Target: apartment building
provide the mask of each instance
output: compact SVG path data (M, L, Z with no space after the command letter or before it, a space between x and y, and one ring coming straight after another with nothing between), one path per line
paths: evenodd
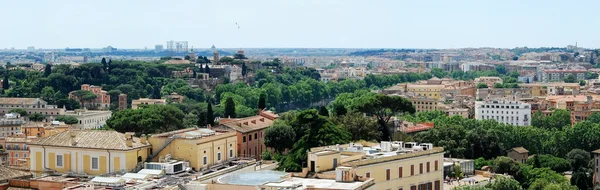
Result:
M479 77L474 79L474 83L477 84L483 83L487 85L488 87L492 87L497 83L503 83L503 80L499 77Z
M237 135L237 141L238 145L237 154L241 157L249 157L257 159L261 159L261 155L267 148L264 144L264 133L266 129L272 125L279 116L269 111L259 111L259 115L255 116L243 118L227 119L221 119L219 122L219 126L215 127L215 130L231 130L236 131Z
M68 116L72 116L78 119L79 122L77 124L73 124L73 127L79 129L97 129L101 128L105 125L107 120L112 116L112 112L110 111L101 111L82 109L76 109L78 110L68 111L66 112L62 115Z
M133 100L131 104L131 108L133 109L137 109L140 105L166 105L167 103L166 99L153 99L145 98L141 98L137 100Z
M440 100L443 96L448 94L452 96L463 95L470 96L474 97L476 92L476 86L466 81L459 81L447 78L441 79L435 77L425 81L421 81L414 83L410 83L406 85L406 91L414 94L417 96L421 96L429 98L435 100Z
M548 83L537 83L519 84L519 88L527 90L529 94L534 97L544 97L550 95L576 95L580 94L581 86L577 83L552 82Z
M1 139L0 138L0 142L4 148L4 149L7 154L7 165L11 166L20 167L28 167L29 159L30 157L28 144L37 137L28 137L21 133L17 133L5 138Z
M6 114L1 118L0 119L0 137L7 137L17 133L21 132L20 129L22 125L26 123L20 116L19 114L15 113L8 113L10 114Z
M61 132L69 130L71 127L71 125L68 125L63 122L57 121L53 121L51 122L29 122L21 126L21 133L22 133L26 136L34 136L40 138L49 136L57 134Z
M477 101L475 104L475 119L480 120L484 120L489 119L494 120L501 123L509 124L519 126L531 126L531 105L527 103L524 103L514 99L510 100L504 99L500 99L498 100L493 100Z
M572 124L582 121L586 120L592 113L600 111L600 95L587 95L589 96L581 95L577 95L573 96L569 95L560 95L556 96L548 96L544 99L539 101L540 106L539 109L551 113L550 109L562 109L570 111Z
M410 190L424 189L441 190L443 177L443 158L444 150L440 147L433 147L433 145L428 143L418 144L414 142L396 142L391 142L371 143L367 142L361 143L351 143L343 145L334 145L322 147L311 148L308 154L308 170L313 172L327 174L335 174L336 168L345 167L349 167L353 169L357 176L369 178L373 178L377 190L397 189Z
M148 157L151 146L144 138L139 138L133 137L133 133L127 133L125 134L114 131L92 130L72 130L62 132L58 134L38 139L33 141L28 145L31 153L30 171L40 173L49 170L55 171L59 173L71 173L89 175L100 175L113 172L125 171L129 171L135 168L144 161Z
M586 70L580 69L564 69L560 68L562 69L546 69L542 70L542 81L545 82L558 81L562 81L567 77L570 75L574 75L574 77L576 81L585 80L585 76Z
M221 164L234 159L238 157L237 150L238 144L237 139L237 135L235 131L218 131L208 129L190 128L152 135L148 138L148 142L152 145L152 154L148 160L159 161L169 155L172 159L188 161L191 167L196 171L203 171L214 165Z
M98 109L105 110L109 109L110 103L110 95L99 86L91 85L87 84L83 84L82 86L81 84L81 90L90 91L94 94L96 95L96 99L89 101L83 101L84 107L91 109ZM72 99L78 100L78 96L77 98L74 93L75 91L69 93L69 98Z
M10 110L19 108L25 110L29 114L39 113L46 115L46 120L49 121L53 120L56 117L65 113L65 109L59 107L55 105L50 105L45 101L39 98L0 98L0 110L1 114L7 114ZM28 120L27 117L24 117L25 120Z

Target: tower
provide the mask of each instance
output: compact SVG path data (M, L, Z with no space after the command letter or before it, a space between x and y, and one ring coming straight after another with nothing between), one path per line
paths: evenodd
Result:
M217 51L215 46L214 45L210 48L213 50L213 64L215 64L219 62L219 52Z
M127 95L125 94L120 94L118 97L118 102L119 104L118 109L121 110L127 109Z
M193 49L193 46L190 52L189 51L190 61L192 61L194 64L197 58Z

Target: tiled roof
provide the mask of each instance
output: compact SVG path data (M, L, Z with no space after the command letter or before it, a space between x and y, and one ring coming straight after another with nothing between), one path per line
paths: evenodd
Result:
M114 131L88 130L73 130L69 131L65 131L58 134L47 137L41 138L31 142L30 144L33 145L56 146L65 147L88 148L97 149L124 150L129 150L142 147L151 146L148 144L144 144L140 143L140 139L134 137L133 140L132 147L126 146L126 139L125 134ZM71 133L74 133L76 145L72 145L71 140Z
M0 104L5 105L19 105L23 104L28 105L33 105L38 103L38 101L41 101L43 105L44 103L44 101L38 98L0 98Z
M0 166L0 181L3 181L11 179L27 177L32 175L31 173L22 171L20 170L9 168L4 166Z
M514 148L513 148L509 151L516 151L516 152L521 154L530 152L526 149L522 147L516 147Z
M232 129L243 133L262 129L266 128L272 125L274 121L268 118L261 116L254 116L250 117L237 119L233 119L229 121L220 124L222 124L222 125Z

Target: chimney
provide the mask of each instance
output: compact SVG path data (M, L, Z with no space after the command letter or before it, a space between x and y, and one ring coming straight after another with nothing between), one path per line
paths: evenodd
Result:
M126 133L125 134L126 140L126 144L128 147L132 147L133 145L133 134L132 132L128 132Z
M68 132L70 136L71 145L74 146L78 145L77 144L76 139L76 135L75 131L71 130Z
M143 144L147 144L147 138L145 134L142 134L140 138L140 142Z

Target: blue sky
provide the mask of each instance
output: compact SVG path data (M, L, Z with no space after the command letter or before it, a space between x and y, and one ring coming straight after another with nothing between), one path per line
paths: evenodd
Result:
M6 0L0 2L1 11L0 48L25 48L31 45L40 48L90 47L97 48L110 45L117 48L153 48L155 44L164 44L169 40L185 40L196 48L207 48L214 44L218 47L229 48L271 47L278 48L300 47L315 48L445 48L490 47L510 48L519 46L538 47L561 47L578 42L579 46L591 48L600 48L600 13L596 12L600 2L596 0L567 1L549 0L376 0L164 0L107 0L97 1L65 0L40 1L24 0L12 1ZM236 21L240 26L240 30L235 26Z

